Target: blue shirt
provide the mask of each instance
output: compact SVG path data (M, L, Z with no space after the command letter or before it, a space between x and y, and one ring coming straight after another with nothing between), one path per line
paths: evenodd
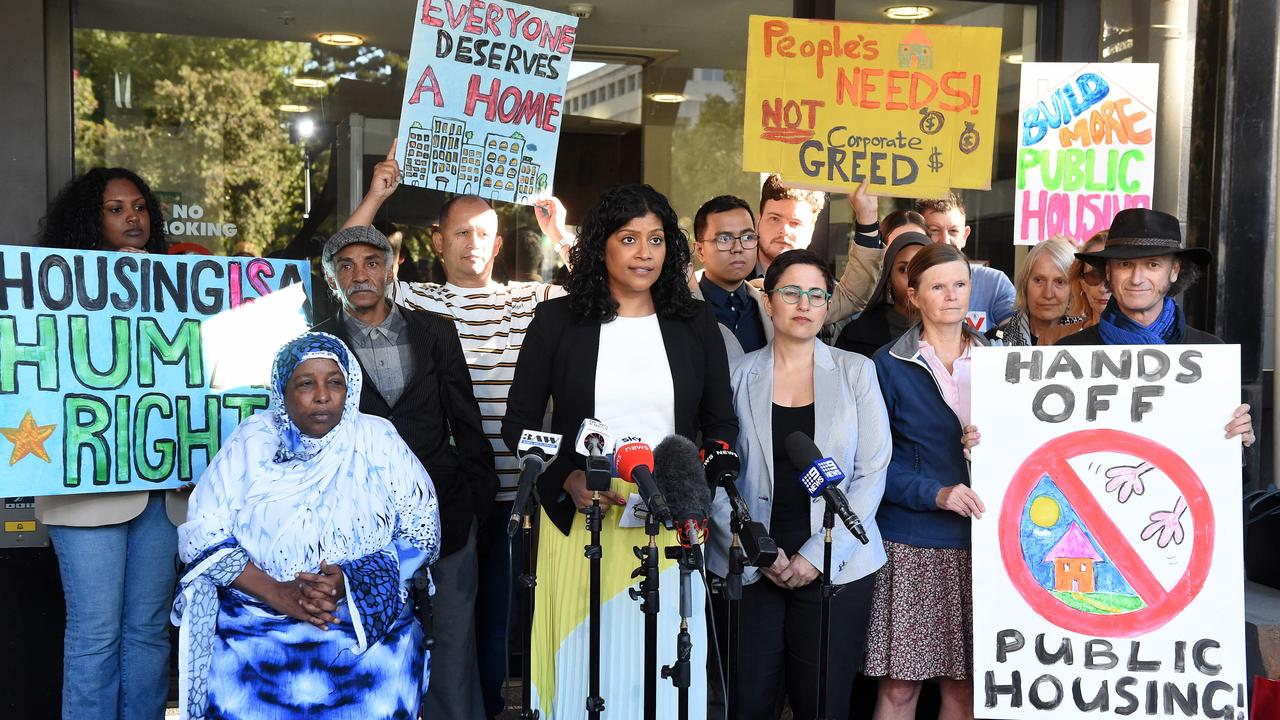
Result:
M718 322L731 330L742 347L745 354L764 347L766 343L758 307L747 291L746 282L741 283L737 289L731 293L725 290L707 278L705 274L698 282L705 301L709 303L713 309Z

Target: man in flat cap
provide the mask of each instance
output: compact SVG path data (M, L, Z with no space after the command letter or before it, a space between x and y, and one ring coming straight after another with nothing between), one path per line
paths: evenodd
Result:
M388 419L431 476L439 502L441 526L441 557L430 569L436 592L431 602L434 643L431 656L433 682L456 667L460 676L473 677L476 663L474 632L474 605L476 594L476 518L488 513L498 488L491 445L483 432L480 413L459 338L452 322L431 313L404 308L389 301L395 253L387 237L371 226L355 226L342 229L327 241L321 256L325 280L342 305L337 315L311 329L338 336L351 348L363 370L365 384L360 403L360 411Z
M1178 220L1170 214L1136 207L1115 214L1104 248L1094 253L1076 253L1077 257L1101 272L1112 297L1098 324L1062 338L1057 345L1217 344L1223 341L1214 335L1187 326L1183 311L1173 297L1195 282L1210 263L1212 256L1207 249L1183 247ZM1227 438L1241 435L1246 448L1255 441L1248 404L1238 407L1225 429Z

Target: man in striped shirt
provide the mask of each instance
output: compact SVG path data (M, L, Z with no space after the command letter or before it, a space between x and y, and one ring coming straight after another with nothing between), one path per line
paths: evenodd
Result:
M489 517L483 518L479 548L479 584L476 602L477 653L486 717L495 717L504 707L501 688L506 672L506 634L513 575L510 568L505 527L511 512L519 474L518 462L502 440L501 424L520 348L538 302L566 294L561 286L538 282L496 283L492 278L495 261L502 246L497 214L484 199L470 195L457 195L445 202L431 242L444 268L446 283L398 283L396 301L406 307L434 312L455 322L481 414L483 429L493 448L500 489ZM344 226L371 224L379 208L399 185L400 174L393 149L386 159L375 166L369 192ZM553 197L536 202L535 213L541 228L565 261L573 239L564 226L564 208Z

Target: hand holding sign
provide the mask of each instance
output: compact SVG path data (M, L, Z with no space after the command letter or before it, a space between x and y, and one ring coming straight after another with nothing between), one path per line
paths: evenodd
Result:
M854 214L856 223L863 225L876 224L879 218L878 196L868 193L868 183L864 180L853 193L847 194L847 200Z

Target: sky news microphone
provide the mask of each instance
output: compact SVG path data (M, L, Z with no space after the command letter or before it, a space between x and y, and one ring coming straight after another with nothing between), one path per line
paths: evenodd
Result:
M706 478L714 496L714 488L719 487L724 489L731 506L733 515L741 526L736 531L745 557L744 565L757 567L771 567L776 560L778 552L776 543L769 535L762 523L754 521L745 502L736 485L741 466L740 458L724 440L710 439L705 441L699 451L699 457L703 465Z
M605 448L610 446L611 438L607 425L594 418L584 418L575 443L577 453L586 457L586 489L593 492L607 492L611 487L612 466L605 453Z
M811 438L798 430L787 436L785 446L788 458L797 468L805 468L799 479L811 497L823 496L829 506L839 517L852 534L863 544L867 544L869 539L858 516L849 506L844 494L836 485L846 477L835 461L828 457L823 457Z
M535 482L557 455L562 439L562 435L530 430L524 430L519 440L516 453L521 467L519 483L507 530L508 537L515 537L535 486Z
M662 440L654 451L655 463L655 482L671 507L674 521L681 545L688 547L701 544L709 516L712 496L703 466L699 459L697 447L685 437L673 435Z
M637 486L641 497L654 519L669 529L673 529L673 518L669 505L657 485L653 475L654 461L654 454L650 446L634 437L624 437L619 439L618 444L614 451L614 461L618 477Z

